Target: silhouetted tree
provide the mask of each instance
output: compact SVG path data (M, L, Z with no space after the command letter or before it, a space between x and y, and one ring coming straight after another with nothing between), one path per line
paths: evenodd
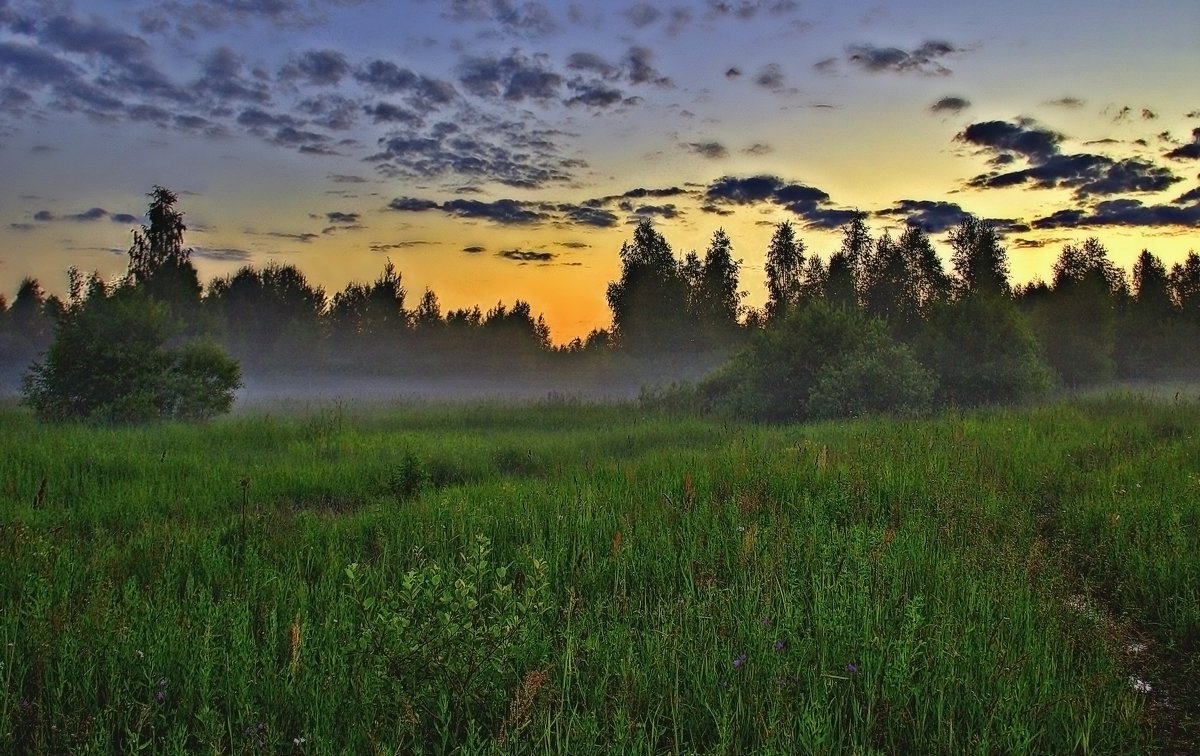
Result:
M521 356L528 356L535 353L548 351L550 347L550 330L540 315L534 319L530 303L517 299L510 310L503 303L499 303L485 315L482 324L482 336L486 338L485 345L493 357L503 357L505 361ZM507 367L498 362L497 367Z
M1200 254L1193 251L1189 253L1183 262L1174 264L1169 275L1172 296L1184 319L1200 325Z
M297 267L272 262L261 270L246 265L233 275L211 281L205 299L206 306L219 314L226 345L241 360L259 366L269 366L312 364L319 354L322 330L322 318L328 301L323 288L312 286Z
M843 309L856 309L859 303L854 263L844 250L839 250L831 255L825 271L825 284L824 289L825 301L833 307Z
M622 347L636 353L647 353L653 350L677 350L684 345L688 329L688 290L686 282L667 242L653 227L649 220L643 220L635 230L632 243L623 243L620 253L622 272L620 280L609 283L606 297L613 316L613 325L616 336Z
M64 309L63 303L56 297L46 295L37 279L26 277L21 282L14 298L3 317L5 324L0 330L0 382L15 389L19 384L21 376L35 359L44 353L52 341L54 328Z
M903 254L908 274L907 282L908 298L916 303L922 317L926 317L937 304L946 300L950 295L952 287L951 279L946 273L941 259L935 250L926 231L916 224L908 224L899 241L899 245Z
M128 252L128 277L131 282L143 288L151 298L167 305L169 315L184 324L184 333L196 335L212 330L210 325L199 317L199 306L202 289L197 271L190 261L192 250L183 244L185 226L182 213L175 208L178 198L177 193L156 184L149 195L147 215L148 223L135 230L133 242Z
M1161 259L1144 248L1133 265L1133 286L1130 301L1117 323L1117 342L1115 357L1119 374L1126 377L1163 377L1185 367L1187 363L1178 347L1184 340L1184 323L1172 299L1169 273Z
M968 216L948 235L952 248L952 263L956 276L954 284L955 292L959 298L977 294L1011 296L1007 252L1001 245L994 226L973 216Z
M854 304L860 304L867 281L867 271L873 247L873 243L870 231L866 224L866 213L856 211L850 221L842 227L842 240L840 250L849 269L855 295ZM833 274L833 259L830 260L831 281L836 280ZM837 293L837 300L845 300L841 293ZM838 288L843 288L839 282ZM838 301L840 306L844 301Z
M912 284L916 279L916 271L910 270L909 261L904 248L893 240L886 231L875 243L875 250L864 266L864 283L863 300L866 313L886 323L890 332L898 338L907 338L914 334L921 319L919 292Z
M1045 298L1032 310L1031 317L1046 360L1067 386L1078 386L1110 380L1115 375L1116 313L1114 297L1125 288L1124 274L1110 262L1106 250L1096 238L1090 238L1081 245L1065 245L1053 267L1053 286L1051 295Z
M803 303L824 301L828 300L828 271L824 261L819 257L815 255L809 257L804 267L799 292L799 300Z
M694 320L702 347L716 347L727 345L738 332L738 318L744 293L738 291L740 262L733 259L731 242L723 229L718 229L714 234L703 261L699 261L694 252L690 253L683 266L683 274L688 283L689 295L689 310Z
M768 295L765 311L767 321L778 320L792 307L800 301L805 270L805 246L802 240L797 239L792 225L786 221L776 226L767 251L765 265L767 290Z
M370 285L352 282L332 297L329 314L337 352L352 361L367 360L395 364L400 355L397 351L403 337L407 335L410 323L409 314L404 307L406 292L401 283L401 274L389 259L379 277Z

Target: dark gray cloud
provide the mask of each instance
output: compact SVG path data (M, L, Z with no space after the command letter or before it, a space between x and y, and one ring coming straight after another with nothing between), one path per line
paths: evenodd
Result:
M388 208L392 210L404 212L420 212L437 209L441 206L438 203L430 200L408 197L399 197L394 199L389 203Z
M547 220L552 216L540 210L536 204L509 199L502 199L489 202L467 199L456 199L441 203L409 197L400 197L391 201L388 206L391 210L416 212L432 210L440 210L447 214L462 218L487 220L502 225L533 225Z
M970 179L969 185L976 188L1000 188L1027 184L1039 188L1070 188L1077 199L1135 192L1155 192L1164 190L1180 180L1168 169L1137 158L1116 159L1096 154L1062 154L1059 149L1063 136L1025 121L1015 123L992 121L972 124L956 137L957 141L979 146L992 153L991 164L999 169L1014 164L1018 155L1030 163L1028 167L1015 170L996 170Z
M872 73L888 72L899 73L915 73L923 75L947 75L951 73L950 69L941 62L943 58L963 51L951 43L940 40L929 40L912 50L905 50L893 47L879 47L867 44L853 45L846 49L846 61L852 65Z
M39 36L42 41L63 50L76 53L100 56L120 65L143 61L148 57L151 51L150 45L143 39L109 27L104 21L96 18L85 21L68 16L58 15L45 20Z
M596 108L606 108L624 102L624 96L621 91L601 82L593 81L573 80L567 84L574 94L564 102L568 106L581 105Z
M648 48L640 46L633 46L627 51L624 61L626 65L630 82L636 84L650 84L662 88L672 88L674 85L671 79L657 71L652 64L654 53Z
M421 127L424 123L424 119L418 114L402 107L388 102L380 102L363 106L363 112L372 118L374 123L401 123L415 127Z
M472 245L464 247L462 251L468 254L478 254L486 251L486 247L479 245Z
M467 57L458 67L459 83L471 94L485 98L502 98L509 101L520 102L528 99L545 101L556 98L564 80L562 76L548 69L545 56L538 55L531 59L515 49L503 57Z
M1012 123L1001 121L988 121L971 124L956 136L957 141L979 146L999 154L1016 153L1033 160L1044 160L1059 153L1059 146L1063 139L1063 135L1039 127L1027 121Z
M559 204L556 208L570 224L600 228L609 228L618 225L618 217L613 213L603 208L584 205Z
M707 17L711 19L726 17L731 17L743 20L750 20L754 18L762 11L777 16L789 13L798 8L799 4L793 0L707 0Z
M956 226L971 215L956 203L943 201L915 200L904 199L896 203L891 207L874 213L876 217L900 219L911 225L919 226L929 233L940 233ZM993 218L985 220L1001 233L1024 232L1030 230L1028 225L1013 219L999 219Z
M123 224L135 223L139 221L139 217L126 213L111 213L106 209L98 207L94 207L75 213L59 216L48 210L39 210L33 214L33 220L42 223L47 223L59 221L65 221L79 223L88 223L107 219L114 223Z
M669 204L659 205L642 205L633 209L632 212L635 217L631 222L637 223L642 219L650 217L660 217L666 219L673 219L680 216L682 213L675 204Z
M940 99L929 107L930 113L948 113L957 114L970 107L971 103L965 98L957 96L947 96Z
M269 103L271 99L269 83L256 75L247 72L243 59L229 47L223 46L212 51L202 62L201 76L192 86L193 90L202 95L210 96L223 104L229 102L243 102L259 104Z
M337 211L329 211L325 215L329 223L336 224L352 225L357 224L360 220L360 214L356 213L349 213Z
M728 151L726 147L718 142L711 141L707 142L694 142L684 143L682 146L694 154L701 156L708 159L721 159L728 156Z
M109 213L104 208L94 207L82 212L66 216L67 220L78 222L90 222L104 219L109 217Z
M419 134L407 131L384 137L378 141L382 151L366 158L385 176L431 178L454 175L476 180L491 181L522 188L538 188L549 184L571 181L575 172L587 165L578 159L559 156L558 142L563 136L559 131L531 129L523 122L478 117L463 124L471 129L469 133L456 123L438 122Z
M784 208L804 220L806 227L828 229L840 227L853 218L858 211L853 210L830 207L828 194L822 190L796 182L788 182L774 175L759 175L745 178L726 176L711 182L704 192L702 211L720 215L730 215L729 205L740 206L759 204L771 204Z
M826 74L831 74L837 71L838 65L838 58L830 57L818 61L812 65L813 69L819 73Z
M735 79L740 77L743 73L740 68L736 67L731 67L726 70L725 75L726 79Z
M1070 109L1077 109L1081 108L1086 104L1086 100L1076 97L1068 96L1049 101L1045 104L1052 106Z
M527 225L539 223L550 218L548 214L532 208L529 203L508 199L502 199L489 202L466 199L455 199L442 204L441 209L445 212L462 218L487 220L502 225Z
M252 235L264 236L281 239L301 242L307 244L319 238L320 234L308 232L297 233L273 231L269 232L256 232L250 231Z
M192 256L222 262L249 262L252 258L251 253L243 249L227 247L221 248L216 248L200 246L192 247Z
M15 42L0 42L0 71L9 74L13 79L33 84L55 84L74 80L80 71L76 66L59 58L50 52L42 48Z
M295 80L315 86L335 86L350 73L351 65L344 54L335 50L325 49L307 51L294 56L279 71L280 78L287 80Z
M1037 230L1102 226L1140 226L1151 227L1180 226L1193 228L1200 227L1200 203L1185 205L1146 205L1136 199L1116 199L1099 202L1091 209L1065 209L1033 221L1032 226Z
M353 73L353 78L373 91L385 94L403 94L408 105L419 112L427 113L444 108L458 100L458 93L452 83L420 74L387 60L379 59L372 59L358 66Z
M1173 201L1176 204L1200 203L1200 187L1197 187L1181 195Z
M593 73L605 78L614 78L620 75L619 67L610 63L600 56L590 52L577 52L568 56L566 65L568 69Z
M624 15L633 27L639 29L643 28L652 24L662 17L663 13L660 9L655 6L645 2L640 2L625 10Z
M765 155L774 152L774 148L768 144L760 143L755 143L742 149L741 152L748 155L757 156Z
M754 79L756 85L768 90L778 92L784 89L785 85L785 78L781 68L777 63L770 63L759 70Z
M541 37L551 34L557 30L558 24L550 10L543 3L528 1L519 3L508 0L444 0L445 16L452 21L459 22L471 21L492 23L501 33L532 38Z
M543 263L551 262L557 257L556 253L544 251L513 249L496 252L497 256L511 260L524 263L528 263L532 262Z
M358 102L337 94L324 93L317 96L308 98L297 103L297 109L308 116L314 124L331 130L342 131L353 128L356 124L360 106Z
M1192 131L1192 143L1182 145L1166 153L1166 157L1179 160L1186 159L1200 159L1200 126Z

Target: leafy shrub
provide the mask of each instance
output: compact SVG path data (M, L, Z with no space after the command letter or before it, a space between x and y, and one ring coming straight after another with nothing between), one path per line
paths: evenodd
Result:
M807 405L808 415L817 418L854 417L873 414L917 413L931 408L937 383L930 372L922 367L908 348L899 344L878 344L872 349L858 349L843 356L822 369L810 393Z
M891 340L884 325L853 308L841 308L815 302L790 313L776 325L755 334L749 346L697 387L697 403L702 409L758 419L787 420L852 415L867 412L895 412L927 407L934 386L931 376L917 364L908 348Z
M480 535L458 565L450 570L437 564L423 564L405 573L398 588L377 589L373 582L379 577L356 562L345 569L356 620L347 641L369 674L362 682L365 703L399 713L398 732L415 751L438 744L443 752L475 728L493 732L517 728L524 723L506 721L508 693L519 685L525 673L544 665L541 618L551 608L546 562L530 557L522 570L492 563L490 539Z
M1042 359L1037 341L1029 325L1011 300L1000 296L973 295L936 308L918 341L917 351L922 363L937 376L942 401L963 405L972 405L1018 401L1044 394L1052 386L1053 374Z
M120 287L111 295L97 295L74 303L61 317L44 361L33 365L23 380L23 400L44 421L91 419L113 422L136 422L159 418L204 419L229 410L240 382L240 366L213 343L201 341L170 348L166 345L177 326L171 321L166 305L151 300L140 288Z

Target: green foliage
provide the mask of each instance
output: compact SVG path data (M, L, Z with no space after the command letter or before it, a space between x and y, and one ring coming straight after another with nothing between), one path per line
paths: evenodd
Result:
M195 341L173 349L166 345L175 328L165 305L150 299L140 287L124 286L107 296L102 294L76 302L59 320L55 337L42 362L34 364L23 379L22 398L43 421L90 419L114 422L138 422L156 418L205 419L228 411L240 382L240 368L215 344Z
M977 294L935 307L915 346L919 359L938 379L940 400L964 406L1023 401L1045 394L1052 385L1052 373L1042 359L1037 341L1030 327L1013 302L1006 297Z
M0 753L928 753L1195 753L1196 639L1200 634L1195 460L1200 454L1200 404L1163 401L1114 396L1021 409L780 427L665 417L642 408L562 404L333 409L317 416L243 414L204 426L44 427L22 409L0 411ZM399 509L380 484L403 456L408 450L429 469L458 469L453 487L429 486ZM531 450L540 474L518 478L499 470L503 450ZM1131 675L1151 682L1150 694L1131 687Z
M490 734L524 726L527 722L506 722L508 692L519 684L525 671L545 666L547 648L535 641L544 634L542 619L551 607L546 561L529 557L521 565L491 563L491 540L479 534L458 563L448 567L422 561L403 575L399 586L378 588L371 570L355 562L345 569L350 597L354 607L352 620L346 627L348 649L361 670L359 683L365 701L376 701L384 709L399 712L393 747L398 750L420 750L435 744L444 753L465 740L477 727Z
M820 371L808 397L806 416L817 418L842 418L884 414L909 414L925 412L932 408L937 383L931 373L922 367L908 347L879 339L875 343L862 346L834 360Z
M816 301L791 312L780 322L755 334L747 348L735 356L727 366L703 381L696 392L705 408L737 416L777 421L864 413L913 411L927 407L934 386L931 378L905 347L890 340L881 322L869 319L857 309L837 308Z

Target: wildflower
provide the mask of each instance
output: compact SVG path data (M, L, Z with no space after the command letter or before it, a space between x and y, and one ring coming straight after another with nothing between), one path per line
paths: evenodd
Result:
M777 639L774 643L774 649L776 652L780 652L786 649L786 642L782 639Z
M307 740L303 737L297 737L293 739L293 745L296 747L302 746Z
M767 616L763 616L760 621L760 623L763 628L769 628L772 621L771 617Z
M24 713L28 713L32 710L33 706L29 699L25 698L21 700L19 705L22 712Z
M155 697L156 702L160 704L165 703L167 699L167 695L165 690L160 690L156 692Z
M745 664L747 660L747 654L743 653L734 658L732 663L733 669L738 669L742 668Z
M847 674L851 676L856 676L859 672L859 666L856 662L852 662L847 664L846 669Z

